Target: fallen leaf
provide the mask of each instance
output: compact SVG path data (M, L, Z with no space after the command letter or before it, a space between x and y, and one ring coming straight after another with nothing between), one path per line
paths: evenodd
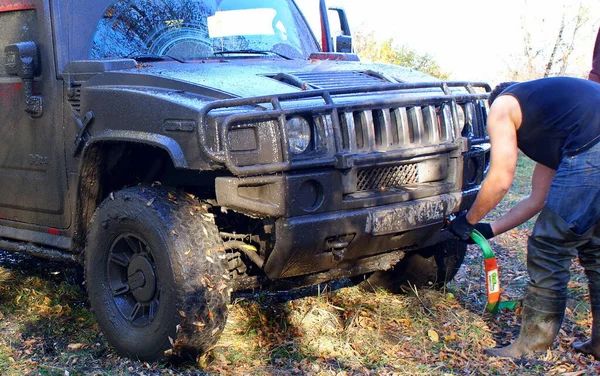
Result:
M448 342L449 341L455 341L457 339L457 335L455 333L451 333L451 334L444 337L444 341Z
M408 319L397 319L395 318L391 320L398 325L403 325L409 327L410 329L411 325L411 321Z
M431 329L430 328L427 333L431 341L435 342L439 342L439 335L435 330Z
M77 343L73 344L70 344L66 347L70 350L80 350L85 347L85 345L81 343Z

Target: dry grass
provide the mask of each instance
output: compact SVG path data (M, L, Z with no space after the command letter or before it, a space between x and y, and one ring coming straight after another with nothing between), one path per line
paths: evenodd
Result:
M525 361L489 359L482 354L484 348L509 343L518 334L519 312L502 312L497 318L483 313L485 302L482 260L478 250L473 247L455 280L443 292L427 289L409 291L401 296L384 292L366 293L344 281L292 293L258 293L238 295L232 304L225 332L216 347L196 363L175 364L148 364L118 357L106 343L89 310L81 284L80 270L22 257L4 262L0 272L0 375L34 375L141 375L180 374L284 375L295 374L320 375L509 375L518 374L541 375L584 375L600 373L599 363L570 351L571 342L585 337L591 322L586 297L585 280L578 265L574 265L567 316L558 339L550 351ZM531 227L531 222L495 239L492 245L498 257L504 296L510 299L522 296L527 278L524 262L524 244ZM507 200L515 202L526 194L532 165L521 160L515 188Z

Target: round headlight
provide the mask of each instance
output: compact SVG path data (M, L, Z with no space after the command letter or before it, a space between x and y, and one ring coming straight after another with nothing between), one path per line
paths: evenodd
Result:
M459 128L461 132L462 132L466 123L466 119L465 112L461 105L458 105L456 106L457 110L457 119Z
M309 122L305 118L301 117L293 117L287 120L287 129L289 145L290 152L297 155L305 152L308 148L310 144L311 140L311 128Z

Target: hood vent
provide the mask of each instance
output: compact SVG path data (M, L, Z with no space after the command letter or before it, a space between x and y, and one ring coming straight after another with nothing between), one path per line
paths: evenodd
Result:
M360 71L346 71L344 72L311 72L293 73L289 74L285 73L281 73L276 75L269 75L270 78L295 86L303 90L314 89L332 89L352 87L363 87L396 82L376 72L370 71L358 72Z

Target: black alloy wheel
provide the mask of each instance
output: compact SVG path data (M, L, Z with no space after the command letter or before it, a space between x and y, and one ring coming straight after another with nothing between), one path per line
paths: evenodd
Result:
M129 233L120 236L116 239L111 247L107 263L109 283L115 305L125 320L136 326L145 326L152 322L156 316L160 303L160 291L157 287L157 277L155 269L155 262L148 245L134 234Z
M90 223L85 252L86 285L91 306L99 325L109 343L122 355L144 360L161 360L177 355L193 358L205 352L216 343L225 325L231 290L227 266L227 255L213 218L201 208L197 201L183 193L160 187L145 187L139 186L115 192L98 207Z

